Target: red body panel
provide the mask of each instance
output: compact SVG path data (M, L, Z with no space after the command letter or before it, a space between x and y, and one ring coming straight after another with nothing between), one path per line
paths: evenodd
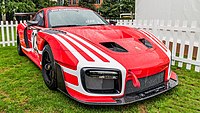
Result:
M45 19L45 27L39 27L35 26L31 28L41 29L37 32L36 39L36 50L33 46L33 30L28 30L27 32L30 48L26 48L26 45L24 39L24 31L27 26L25 22L18 25L17 29L21 45L23 47L23 51L35 64L41 68L42 56L42 52L46 43L50 45L55 61L61 66L63 71L66 88L70 96L82 102L113 103L117 102L112 98L123 97L126 85L125 85L128 80L132 80L135 87L141 87L138 79L148 77L163 71L165 72L165 82L169 81L171 75L171 79L177 80L175 73L171 73L170 66L171 57L168 50L157 38L150 34L146 32L132 28L121 26L113 26L109 25L101 26L88 26L72 27L52 28L48 28L48 16L47 14L48 10L64 9L67 7L54 7L50 8L46 8L42 9L44 11ZM91 94L91 95L83 90L81 80L79 76L81 76L76 72L80 72L80 69L85 66L93 66L100 67L104 66L103 63L107 67L119 68L122 72L122 92L117 95L99 95ZM100 45L104 42L115 42L124 48L129 52L115 52L110 50L102 45ZM152 48L148 48L138 40L144 38L152 44ZM87 10L89 9L71 7L67 9L71 9ZM61 33L51 33L51 31L58 31ZM81 64L86 61L89 64ZM102 62L98 64L100 65L94 63L97 62ZM71 88L74 87L75 89Z

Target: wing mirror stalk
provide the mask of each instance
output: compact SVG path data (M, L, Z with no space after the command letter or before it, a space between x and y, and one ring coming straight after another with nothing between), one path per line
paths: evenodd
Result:
M33 26L37 26L38 22L39 21L28 21L27 23L28 27Z

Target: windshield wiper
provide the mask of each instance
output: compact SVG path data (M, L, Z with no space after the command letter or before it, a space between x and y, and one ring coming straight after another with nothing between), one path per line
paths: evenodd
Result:
M106 24L89 24L86 26L95 26L104 25L108 25Z
M82 26L80 25L60 25L56 26L52 26L52 28L63 27L71 27L78 26Z

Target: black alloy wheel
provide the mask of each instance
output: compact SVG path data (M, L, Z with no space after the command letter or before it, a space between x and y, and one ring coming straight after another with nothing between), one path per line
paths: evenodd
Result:
M42 73L44 81L47 87L51 90L55 90L57 89L56 85L57 87L56 82L56 74L55 61L53 57L51 49L49 45L46 45L42 55Z

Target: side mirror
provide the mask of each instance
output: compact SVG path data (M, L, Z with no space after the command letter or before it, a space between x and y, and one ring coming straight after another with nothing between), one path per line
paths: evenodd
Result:
M38 22L39 21L28 21L27 23L28 27L33 26L37 26Z
M111 25L116 25L118 23L116 21L110 20L109 23Z

